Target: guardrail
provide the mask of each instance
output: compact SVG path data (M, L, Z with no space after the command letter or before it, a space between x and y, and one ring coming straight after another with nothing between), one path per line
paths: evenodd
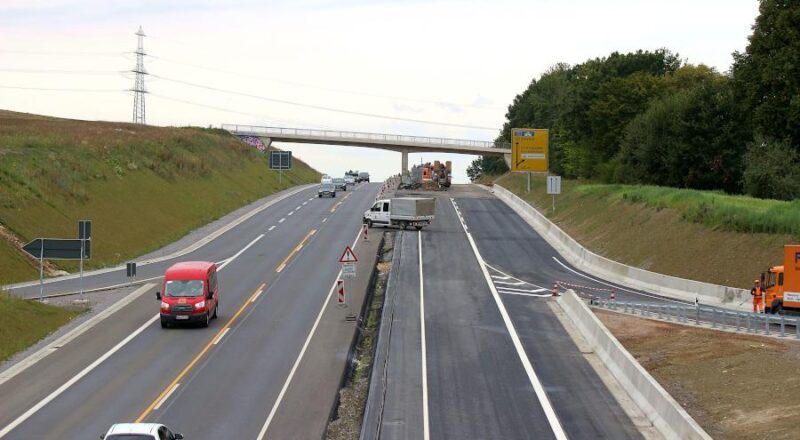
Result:
M597 307L638 316L701 326L707 323L712 328L726 329L746 333L785 337L787 336L786 326L795 326L794 334L796 339L800 340L800 317L788 317L784 315L777 315L758 313L740 312L724 309L699 305L676 305L647 302L612 301L601 299L590 299L589 303Z
M309 137L324 137L333 139L371 141L377 141L386 143L395 142L418 144L429 144L445 146L452 146L486 148L511 148L511 143L445 138L413 136L363 132L357 132L317 129L284 128L280 127L257 126L233 124L223 124L222 128L235 134L268 136L272 135L283 136L289 136L298 138Z

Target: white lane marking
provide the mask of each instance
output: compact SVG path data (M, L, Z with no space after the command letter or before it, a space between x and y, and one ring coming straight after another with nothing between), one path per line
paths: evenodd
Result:
M309 198L308 201L311 201L315 198L311 197L313 198Z
M281 218L278 223L281 223L285 221L286 220L285 216L284 218Z
M302 205L300 205L296 207L295 210L296 211L302 208Z
M111 356L118 351L152 324L160 318L160 314L156 314L145 322L145 323L97 359L35 405L29 409L0 431L0 438L2 438L34 414L43 407L56 398L73 385L87 375L99 365Z
M288 213L288 216L292 216L295 211L292 211Z
M515 279L513 277L509 276L503 276L494 275L490 276L494 279L501 280Z
M328 218L327 217L323 219L322 222L323 223L325 223L326 222Z
M267 230L270 231L271 231L275 229L276 227L277 226L273 225Z
M336 287L336 282L341 276L341 269L337 275L322 305L314 323L308 334L306 339L285 382L258 435L256 440L263 440L269 427L286 392L289 386L317 328L325 311L326 307L329 303ZM358 243L361 232L360 227L351 248L355 249Z
M264 289L262 288L260 289L259 289L257 293L254 295L250 301L252 303L254 303L263 291Z
M526 283L531 286L542 289L547 289L546 287L540 286L521 279L517 278L498 269L489 264L484 261L484 264L490 269L502 275L502 277L498 277L497 275L492 275L492 278L499 279L511 279Z
M418 231L418 248L419 268L420 308L421 349L422 400L423 420L423 439L426 440L430 439L429 426L428 393L427 374L426 345L425 317L424 302L424 286L421 231Z
M98 324L105 319L133 301L155 286L152 282L137 289L125 297L108 308L100 312L95 316L82 323L70 331L41 349L37 351L0 374L0 385L11 379L36 363L45 357L61 348Z
M214 340L212 343L212 345L217 345L221 340L228 332L230 329L230 327L226 327ZM153 408L156 409L158 409L158 407Z
M176 382L166 395L158 402L156 406L153 407L153 410L158 410L168 399L175 391L179 386L181 384Z
M552 257L556 262L564 268L573 273L584 278L605 286L615 288L615 289L643 296L655 299L672 302L680 304L689 304L689 302L677 300L672 299L668 298L636 291L628 289L615 285L599 280L581 273L569 267L560 261L556 257Z
M306 201L301 204L304 206L309 202L307 201Z
M496 281L493 282L497 285L505 285L516 286L520 286L528 284L528 283L520 281L518 282L497 281Z
M261 234L253 240L247 245L234 255L226 260L225 263L219 266L218 270L222 270L225 267L232 262L248 249L254 245L259 240L264 237L264 234Z
M497 287L498 292L499 291L520 292L534 293L545 292L549 290L547 289L542 288L538 289L521 289L505 287Z
M559 440L567 440L567 437L547 395L533 367L501 298L492 281L489 272L473 238L467 229L463 219L461 219L461 224L463 228L489 288L498 308L526 373L555 436ZM452 197L451 202L455 209L456 203Z
M508 295L515 295L532 297L543 298L550 297L553 295L551 294L540 294L530 293L514 292L498 291L501 293Z

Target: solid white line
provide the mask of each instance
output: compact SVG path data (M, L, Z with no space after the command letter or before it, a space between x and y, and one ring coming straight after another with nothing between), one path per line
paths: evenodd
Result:
M156 406L154 406L153 410L158 410L168 399L174 392L178 387L181 383L175 383L173 386L165 396L158 402Z
M547 395L537 375L523 346L509 315L499 294L491 280L491 277L474 240L468 231L463 220L460 221L489 288L495 301L520 359L526 372L540 404L557 440L567 440L566 435ZM451 203L456 207L455 201L451 198Z
M230 327L226 327L215 339L212 343L212 345L217 345L221 340L228 332L230 329ZM153 408L155 409L159 408L157 407Z
M592 281L605 286L615 288L615 289L651 298L682 304L686 304L689 302L676 300L668 298L636 291L627 289L619 286L615 285L590 277L575 270L569 267L560 261L555 257L551 257L564 268L575 274Z
M225 263L219 266L218 270L222 270L225 267L232 262L253 245L262 238L264 237L264 234L261 234L253 240L247 245L234 255L226 260Z
M322 305L314 323L308 334L303 346L286 380L257 437L257 440L263 440L269 427L286 392L306 351L330 300L336 287L336 282L341 276L341 269L337 275ZM361 231L360 228L351 247L355 249L359 241Z
M423 439L426 440L430 439L429 424L428 387L427 380L426 338L424 299L424 287L421 231L418 231L419 284L420 294L420 308L421 354L422 400L423 422Z
M278 223L281 223L285 221L286 220L285 216L284 218L281 218Z
M548 291L548 289L541 288L539 289L520 289L505 287L497 287L497 291L501 291L520 292L535 293Z
M119 350L142 332L159 318L161 314L156 314L141 326L112 348L54 391L24 413L0 431L0 438L3 437L34 414L43 407L60 395L70 387L88 374L99 365Z
M275 229L277 227L274 225L272 226L269 228L268 227L268 231L271 231Z

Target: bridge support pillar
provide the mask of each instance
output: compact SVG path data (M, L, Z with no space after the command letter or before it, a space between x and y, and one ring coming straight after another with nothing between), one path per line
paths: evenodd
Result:
M503 154L503 157L505 162L509 169L512 169L512 155L510 154Z
M408 161L408 156L409 152L407 150L403 150L402 152L401 150L401 175L405 175L409 174Z

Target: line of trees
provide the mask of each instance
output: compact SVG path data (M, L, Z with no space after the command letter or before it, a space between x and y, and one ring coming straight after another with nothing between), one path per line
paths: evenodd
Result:
M800 197L800 69L800 2L785 0L761 0L760 11L745 53L733 53L733 65L729 72L721 73L707 66L687 64L668 49L621 54L617 52L576 65L556 64L528 86L509 107L499 140L509 141L511 128L524 127L551 129L551 171L570 178L588 178L608 182L654 184L686 188L722 190L731 193L747 193L757 197L791 199ZM473 162L468 171L471 178L508 171L501 158L482 157Z

